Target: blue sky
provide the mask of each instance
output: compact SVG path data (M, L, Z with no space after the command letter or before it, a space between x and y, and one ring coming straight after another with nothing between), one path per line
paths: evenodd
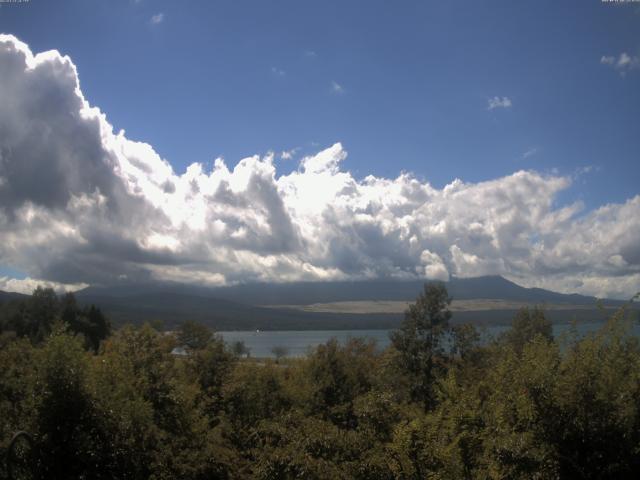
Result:
M572 213L574 221L609 203L624 204L640 194L640 4L593 1L478 2L384 1L252 1L72 0L55 2L34 0L17 4L0 4L0 32L15 35L34 53L56 49L76 65L83 97L103 112L116 132L124 128L127 139L146 142L181 175L195 161L212 168L215 157L222 157L231 170L242 158L274 152L278 176L298 170L302 159L340 142L349 156L339 164L358 183L368 175L394 180L403 171L440 190L458 177L469 184L494 180L524 169L541 176L570 178L571 185L549 190L550 212L579 200L585 207ZM0 276L52 275L46 269L25 264L16 253L0 253ZM536 274L519 270L512 261L497 266L494 273L521 275L531 284L542 285L537 260L529 260ZM454 255L448 246L439 254L426 238L422 257L456 263L460 275L462 253ZM631 255L623 244L619 254L629 269ZM527 235L534 244L545 235L535 229ZM480 263L487 249L473 253ZM294 227L304 229L302 220L293 218ZM558 281L548 286L572 289ZM283 158L282 151L292 152L291 158ZM462 246L459 236L450 240Z
M250 154L299 148L302 154L341 140L351 155L346 166L357 176L374 175L395 176L402 170L411 171L440 187L456 178L477 182L524 169L570 173L590 165L599 171L583 178L579 191L570 192L593 207L608 201L622 201L637 193L640 176L640 70L623 75L600 62L601 57L626 52L637 55L640 48L640 7L589 1L559 2L449 2L303 1L73 1L51 2L32 0L27 4L3 5L0 11L0 30L17 35L35 51L54 49L71 56L79 71L82 88L88 100L105 111L116 129L124 128L130 138L148 142L179 171L194 161L206 162L221 154L231 164ZM487 110L489 97L509 97L512 107ZM333 92L332 81L344 88L343 93ZM153 24L152 16L161 14L162 22Z

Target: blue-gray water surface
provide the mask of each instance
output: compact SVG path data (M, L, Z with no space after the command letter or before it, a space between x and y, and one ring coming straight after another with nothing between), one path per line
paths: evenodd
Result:
M287 348L289 357L298 357L306 355L309 351L318 345L325 343L332 338L336 338L340 343L344 343L350 338L358 337L375 340L378 347L382 350L390 344L389 333L393 330L310 330L306 331L230 331L218 332L228 344L238 341L243 341L245 346L249 348L251 357L273 357L272 348L279 346ZM510 327L498 325L480 328L479 331L485 341L495 337ZM603 326L603 322L577 323L576 330L580 336L596 331ZM554 336L559 337L570 330L572 324L555 324L553 328ZM632 333L640 337L640 326L634 323Z

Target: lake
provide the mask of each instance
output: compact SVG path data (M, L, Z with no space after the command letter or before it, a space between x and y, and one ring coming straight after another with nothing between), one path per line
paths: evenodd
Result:
M287 347L289 357L298 357L306 355L310 349L327 342L330 338L336 338L340 343L344 343L350 338L359 337L375 340L379 348L383 349L390 344L389 333L393 330L310 330L306 331L230 331L218 332L228 344L237 341L243 341L249 349L252 357L273 357L272 349L277 346ZM495 337L510 327L502 325L483 327L478 329L485 341ZM596 331L603 326L603 322L585 322L577 325L577 331L581 335ZM553 325L554 336L559 337L571 328L571 324L563 323ZM640 328L639 324L633 324L633 333L640 336Z

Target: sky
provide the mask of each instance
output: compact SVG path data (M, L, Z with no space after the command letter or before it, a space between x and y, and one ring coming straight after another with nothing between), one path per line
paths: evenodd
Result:
M499 274L528 286L627 299L640 289L640 4L587 1L548 2L312 1L265 1L32 0L0 4L0 131L0 289L26 291L41 283L64 289L128 282L175 281L215 285L238 282L386 278L446 278Z

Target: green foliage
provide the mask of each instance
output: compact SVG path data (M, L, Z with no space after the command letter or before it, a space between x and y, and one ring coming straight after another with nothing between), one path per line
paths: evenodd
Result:
M285 357L289 354L289 349L285 346L277 345L272 348L271 352L276 358L276 363L279 363L280 360Z
M315 351L310 355L303 372L303 378L307 381L308 407L310 413L317 414L341 427L355 427L356 419L353 407L353 402L358 396L367 392L372 387L375 364L375 343L356 338L349 341L342 348L335 339L329 340L326 344L318 346Z
M8 343L0 348L0 456L4 453L13 434L19 430L34 431L36 422L34 416L36 399L34 394L37 380L37 362L35 356L36 352L27 339L20 339Z
M223 397L223 389L233 371L238 358L228 350L221 338L213 336L205 348L192 351L185 360L185 371L200 388L200 396L203 407L210 416L210 421L214 424L218 424L218 415L222 407Z
M518 352L522 352L525 345L533 340L537 335L549 341L553 340L552 325L550 321L546 318L543 310L537 306L532 309L524 306L515 316L512 323L511 329L505 332L500 340L512 346Z
M224 395L226 406L226 412L233 421L249 427L253 426L263 419L269 419L281 413L287 406L289 402L283 385L281 375L277 368L270 364L266 364L256 370L256 367L250 364L238 365L233 374L233 378L226 386Z
M78 308L72 296L58 298L42 290L34 300L3 309L2 325L18 311L20 330L5 330L0 345L0 458L4 458L11 436L20 429L30 433L36 445L32 479L222 479L226 478L289 479L472 479L635 478L640 468L640 342L632 334L624 311L616 313L598 332L580 339L577 335L561 343L553 339L549 325L540 309L519 311L511 330L494 343L482 344L474 327L465 324L451 329L451 348L445 352L449 300L443 288L427 285L388 349L380 352L373 343L356 338L342 345L334 339L312 350L307 357L283 362L242 358L209 331L194 324L185 324L177 336L161 333L150 326L121 328L97 346L90 343L91 331L81 323L92 315L89 309ZM171 354L177 344L186 344L188 355ZM101 325L94 312L92 326Z
M55 323L60 320L68 327L71 332L82 335L85 340L85 347L97 351L101 342L110 335L111 329L110 322L96 306L91 305L80 308L73 293L68 293L59 298L51 288L37 287L31 296L24 300L14 300L0 306L0 330L5 336L10 333L18 337L27 337L34 343L41 343L49 336Z
M60 331L51 336L38 354L38 374L36 415L38 448L42 456L42 465L41 472L45 478L57 479L78 477L84 474L93 478L101 478L100 462L93 458L93 453L99 451L104 440L96 422L97 418L87 384L88 360L80 339L69 336Z
M177 340L178 344L192 350L200 350L206 348L213 339L213 332L207 327L199 323L191 321L184 321L181 325L178 331Z
M344 430L332 423L323 421L316 417L303 415L297 410L278 420L264 423L257 436L257 446L250 476L254 478L267 479L280 479L297 478L324 479L328 478L343 479L378 479L393 478L385 457L383 447L372 448L366 438L354 430Z
M399 369L411 377L411 395L414 400L423 402L426 409L432 408L435 400L434 384L438 366L438 356L442 356L442 340L449 327L448 323L452 315L449 308L451 300L444 285L440 283L433 283L424 285L424 291L419 295L414 304L410 305L405 314L405 318L400 328L391 335L392 344L399 353L397 357Z
M480 340L480 335L474 325L469 323L454 325L451 329L452 343L451 353L458 356L464 360L472 357L476 350Z
M5 332L10 331L14 332L17 337L28 337L35 343L43 341L50 332L59 312L60 304L58 298L53 290L49 288L36 287L31 296L26 300L12 300L0 306L0 330Z
M243 341L239 340L240 341L236 341L231 345L231 349L234 354L238 357L242 357L244 356L249 357L250 353L250 349L247 347Z

